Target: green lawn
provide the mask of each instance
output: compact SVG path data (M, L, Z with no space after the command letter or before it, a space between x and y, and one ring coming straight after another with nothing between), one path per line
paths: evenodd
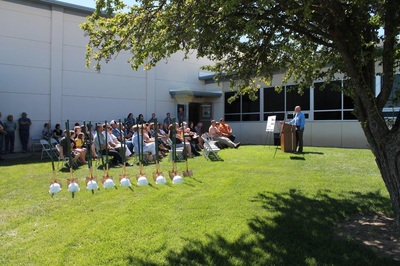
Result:
M383 257L354 240L340 238L335 235L335 225L356 213L372 213L379 212L391 215L390 200L370 150L305 147L305 155L297 155L276 151L274 146L243 146L238 149L226 149L219 152L224 161L206 161L204 157L197 157L189 160L189 169L193 170L193 177L187 177L181 185L156 185L150 178L155 170L155 165L145 166L144 171L151 181L150 186L144 187L133 186L133 191L119 186L118 177L122 168L111 168L110 174L118 184L118 189L101 189L93 194L85 188L84 180L88 173L87 167L81 166L73 175L79 179L81 191L72 196L67 190L66 179L70 177L69 172L57 171L57 178L63 182L63 190L52 197L48 191L52 173L50 161L41 161L37 156L0 162L0 265L394 265L394 261ZM160 166L165 175L172 169L171 163L165 158ZM127 168L133 183L140 168L136 166ZM185 170L185 163L178 163L178 171ZM95 174L100 180L103 170L96 170Z

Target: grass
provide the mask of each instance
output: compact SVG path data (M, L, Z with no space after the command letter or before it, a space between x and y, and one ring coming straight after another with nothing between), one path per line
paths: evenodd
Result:
M206 161L203 156L190 159L189 167L195 175L185 178L184 184L159 186L151 181L148 187L134 186L132 191L124 187L97 191L93 194L85 189L84 180L88 173L87 168L81 166L73 175L79 178L81 190L72 198L66 187L66 180L71 175L67 172L57 171L57 178L63 182L63 191L51 197L48 191L52 174L50 161L40 161L37 156L0 162L0 265L392 265L396 263L353 240L336 237L335 225L356 213L381 213L391 214L389 197L370 150L307 147L304 156L284 153L271 146L243 146L238 149L226 149L218 152L224 161ZM160 166L166 177L172 166L165 158ZM111 168L110 174L117 183L121 168ZM138 166L127 168L134 184L134 177L139 171ZM144 170L150 180L156 166L148 165ZM181 173L185 168L185 163L178 163L178 169ZM100 179L104 171L96 170L95 175Z

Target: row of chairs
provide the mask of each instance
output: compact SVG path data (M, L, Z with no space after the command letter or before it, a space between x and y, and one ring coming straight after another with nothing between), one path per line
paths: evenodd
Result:
M46 157L58 159L58 168L61 161L65 164L69 165L69 158L65 156L62 147L52 138L49 144L48 140L41 139L40 143L42 147L41 160ZM208 133L205 133L201 136L204 141L204 145L203 154L206 160L212 159L221 160L218 154L220 150L216 145L216 141L212 140L212 139ZM176 158L179 160L184 160L184 146L180 147L176 147ZM168 160L171 161L173 152L172 149L169 152L169 156ZM171 139L168 139L167 144L172 147L172 143ZM135 161L138 160L137 153L134 153ZM213 158L210 157L212 154Z
M55 159L53 160L58 160L58 168L61 162L65 163L64 164L69 166L69 158L65 156L64 155L63 149L61 145L57 143L56 139L51 138L50 143L46 140L42 139L40 141L41 147L42 145L41 160L42 160L47 157ZM73 168L78 166L78 165L76 161L72 163Z

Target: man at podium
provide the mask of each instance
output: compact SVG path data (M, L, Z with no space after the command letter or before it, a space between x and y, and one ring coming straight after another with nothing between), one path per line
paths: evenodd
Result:
M303 151L303 135L305 124L305 117L303 112L301 112L301 108L300 106L296 106L294 112L295 110L295 116L289 123L296 126L296 145L298 149L297 151L298 153L302 153Z

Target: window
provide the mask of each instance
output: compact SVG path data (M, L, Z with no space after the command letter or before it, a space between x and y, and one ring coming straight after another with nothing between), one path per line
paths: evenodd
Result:
M228 103L228 99L234 95L236 93L234 92L226 92L225 95L225 114L238 113L240 113L240 99L237 99L231 103Z
M289 86L285 86L286 92L286 111L290 111L294 110L296 106L301 106L302 111L303 110L310 110L310 90L308 89L304 90L302 95L301 96L298 92L298 86L296 85L293 85Z
M269 116L276 116L277 120L281 120L292 119L295 107L299 105L304 112L306 119L311 118L315 120L356 120L353 111L354 107L352 99L342 93L348 85L348 81L343 81L334 81L324 86L324 82L315 82L313 90L305 89L300 96L298 92L298 86L294 85L284 86L283 92L277 93L274 87L267 87L257 92L257 97L262 97L262 101L258 98L254 101L250 100L248 95L239 96L239 98L231 104L227 104L227 100L236 92L225 92L225 119L228 121L267 121ZM400 75L397 75L396 77L400 88ZM314 102L310 103L312 98Z
M341 84L340 80L337 82L332 82L332 84L328 84L323 88L325 89L321 89L324 83L315 83L314 86L315 87L314 92L314 109L317 110L335 110L339 109L340 110L342 108L341 103L341 96L342 94L340 90Z
M354 120L356 119L352 112L354 107L353 106L353 102L351 98L343 94L342 81L334 81L329 84L324 85L323 81L314 84L314 120ZM344 81L343 84L344 88L348 85L348 81Z
M396 74L398 75L394 75L394 78L392 90L388 100L385 106L387 108L399 107L400 105L400 99L397 99L397 103L392 100L396 98L396 94L399 95L400 95L400 74ZM383 82L383 78L382 77L381 82ZM397 93L396 91L397 89ZM382 84L381 85L382 87Z
M271 87L268 88L264 88L264 112L275 112L279 111L283 112L284 110L284 90L279 93L275 91L275 88Z
M225 92L225 120L230 121L260 121L260 98L259 100L260 93L258 90L256 94L258 98L254 101L251 100L247 94L242 96L241 96L232 103L228 103L228 99L236 93L234 92Z
M264 93L263 95L264 103L264 110L263 121L267 121L269 116L276 116L277 121L278 120L284 120L285 118L284 106L285 100L285 94L283 89L281 92L276 92L274 87L268 87L263 89Z

